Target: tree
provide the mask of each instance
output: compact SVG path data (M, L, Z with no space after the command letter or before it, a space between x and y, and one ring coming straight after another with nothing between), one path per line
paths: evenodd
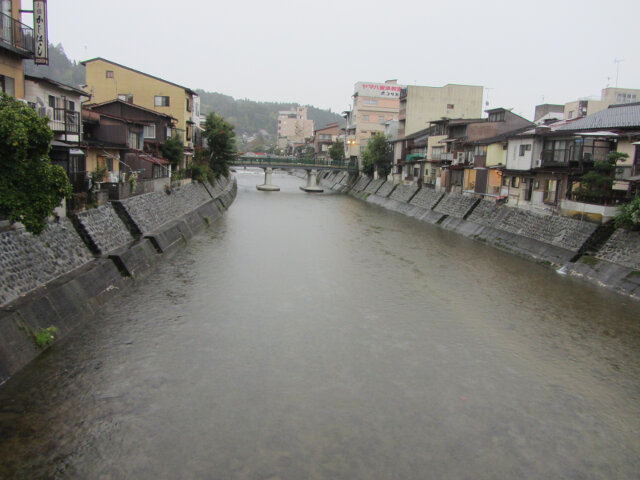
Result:
M236 158L237 154L235 143L235 136L234 127L221 116L213 112L207 115L205 125L204 138L206 139L209 157L209 167L217 178L221 176L228 176L229 170L229 162Z
M363 154L363 165L362 169L365 174L370 175L377 169L379 176L384 177L388 176L391 171L391 162L390 158L391 152L391 147L387 139L383 133L378 132L370 139Z
M165 158L169 160L173 168L175 168L180 165L181 162L184 157L184 144L182 139L180 135L176 134L167 139L161 147L161 151Z
M35 111L16 99L3 94L0 98L0 172L0 214L12 222L22 222L28 232L38 234L46 228L46 220L60 204L62 199L71 197L72 190L66 173L62 167L51 164L48 154L53 134L48 126L48 119L38 117Z
M344 143L340 140L336 140L338 141L332 143L328 153L333 162L344 162L345 158L345 154Z

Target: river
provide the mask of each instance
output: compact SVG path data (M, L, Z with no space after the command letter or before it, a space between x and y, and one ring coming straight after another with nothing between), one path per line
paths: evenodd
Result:
M226 214L142 280L123 291L92 320L53 347L0 387L0 478L121 479L524 479L638 479L640 470L640 304L629 299L480 243L343 195L300 192L301 179L283 174L273 175L282 192L257 192L264 175L240 172L237 199Z

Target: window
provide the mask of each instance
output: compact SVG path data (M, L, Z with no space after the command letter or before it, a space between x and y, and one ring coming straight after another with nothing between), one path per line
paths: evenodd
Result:
M110 70L106 70L106 78L114 78L114 71Z
M482 156L486 155L487 151L487 146L485 145L476 145L474 148L474 153L473 151L474 156Z
M519 147L519 156L524 156L526 151L530 151L531 149L531 144L521 144Z
M122 101L133 104L133 95L131 94L118 94L117 98Z
M631 103L636 102L637 97L636 94L624 93L618 93L616 97L617 104L618 103Z
M489 114L488 122L503 122L505 118L505 114L504 110L499 112L494 112Z
M447 104L447 110L453 110L454 108L454 104Z
M146 125L148 126L144 126L144 128L143 135L145 139L155 139L156 137L156 126L154 125Z
M431 154L432 159L436 160L440 160L442 155L444 152L444 147L440 147L442 146L438 147L432 147L432 156Z
M169 126L167 126L166 129L166 138L171 138L172 134L172 128Z
M154 104L156 107L161 106L166 106L166 107L170 106L170 97L168 96L155 96L154 99Z
M374 99L366 100L366 98L363 102L364 106L365 105L375 106L378 105L378 101Z
M384 117L385 116L378 116L378 123L384 124L383 123L385 122Z
M189 112L193 111L192 110L192 103L190 98L186 98L186 110Z
M71 111L75 111L75 102L70 100L68 100L67 103L67 110Z
M368 122L369 120L369 115L362 115L362 121L364 122Z
M141 149L140 140L140 134L137 132L129 132L129 148L133 149L137 149L139 150Z
M574 114L574 113L573 109L572 111L569 111L568 118L568 119L572 119Z
M0 75L0 83L1 91L5 93L10 96L15 96L15 82L13 78L11 77Z
M520 184L520 177L514 176L515 177L511 177L511 186L515 188L519 188Z

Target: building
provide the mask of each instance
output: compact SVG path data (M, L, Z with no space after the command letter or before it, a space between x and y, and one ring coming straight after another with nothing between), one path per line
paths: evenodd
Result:
M408 86L402 89L399 98L399 129L398 134L400 138L425 129L430 122L444 118L477 118L482 115L483 87L479 86L448 84L442 87L416 86Z
M294 110L278 111L277 139L277 148L292 150L294 145L304 144L313 137L314 127L313 120L307 119L307 107L298 107Z
M600 100L590 99L586 98L566 103L564 107L564 118L568 120L579 118L594 114L607 108L611 105L618 104L633 103L640 100L640 89L633 89L610 87L602 90Z
M34 40L33 29L21 22L21 0L0 0L0 90L6 94L18 98L24 98L25 83L24 78L23 59L34 58Z
M565 106L558 104L540 104L535 107L534 118L534 123L539 124L547 123L554 120L564 120L564 112Z
M398 119L400 94L403 86L397 84L397 80L389 80L383 83L364 82L360 81L355 84L354 89L352 110L344 113L347 123L347 157L351 160L357 160L361 168L362 154L366 148L369 139L377 133L384 133L387 122Z
M84 141L87 152L87 171L93 171L99 167L107 169L109 180L113 182L122 181L135 172L140 180L146 180L168 177L171 171L170 162L162 157L160 147L172 134L173 125L178 121L169 115L160 113L120 100L113 100L102 103L86 105L83 109L83 117L86 131Z
M314 150L316 158L322 160L329 160L329 150L332 144L338 140L341 139L343 131L337 122L331 123L322 128L315 130L314 135Z
M61 166L66 172L74 191L78 193L86 190L87 182L86 183L87 172L85 158L85 153L80 147L82 136L82 120L81 115L82 103L89 97L84 91L68 85L43 77L31 75L25 75L24 97L27 102L38 114L42 118L48 118L50 127L54 134L49 155L53 164Z
M81 62L86 68L86 90L91 96L91 103L102 103L117 99L146 108L162 114L168 115L176 119L175 132L182 137L185 147L185 157L193 156L194 142L194 127L198 121L199 117L194 110L197 102L197 94L191 89L99 57Z

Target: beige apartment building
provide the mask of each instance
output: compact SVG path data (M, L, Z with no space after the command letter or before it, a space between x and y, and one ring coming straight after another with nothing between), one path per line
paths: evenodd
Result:
M607 109L610 105L619 104L634 103L640 101L640 89L632 89L612 87L601 90L601 100L586 99L578 100L566 103L564 107L564 119L569 120L583 117Z
M400 94L403 86L397 84L397 80L389 80L383 83L364 82L360 81L355 84L353 99L353 107L350 112L346 112L347 124L347 132L348 158L357 159L360 164L362 155L370 138L379 132L384 133L387 122L398 120Z
M278 111L277 142L277 148L286 149L296 144L301 144L313 137L314 127L314 121L307 118L307 107L298 107L294 110L284 111Z
M175 118L177 122L174 128L184 141L186 157L192 155L194 144L194 116L197 112L193 105L199 100L197 94L191 89L99 57L81 62L86 67L86 85L85 89L91 96L90 103L97 104L117 99L149 109Z
M406 136L425 129L430 122L446 118L462 119L467 118L478 118L482 116L483 86L448 84L442 87L417 86L411 85L401 90L399 101L399 120L398 137L402 138Z

